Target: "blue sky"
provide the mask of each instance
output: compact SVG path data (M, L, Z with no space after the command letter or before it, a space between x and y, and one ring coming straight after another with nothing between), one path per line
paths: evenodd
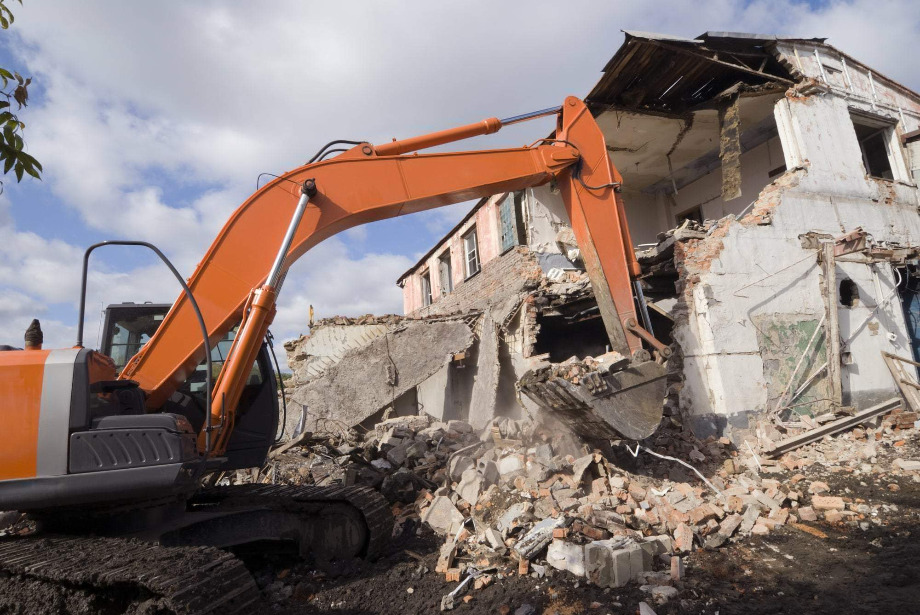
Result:
M622 41L621 28L693 36L709 29L828 37L831 43L914 89L920 89L920 71L910 52L920 35L920 14L912 0L832 2L747 1L655 2L396 2L230 4L213 1L138 3L87 1L24 0L11 30L0 33L0 64L33 77L30 106L21 112L28 148L45 166L44 181L5 181L0 207L0 343L19 343L30 318L41 317L49 347L73 344L82 250L95 241L113 238L143 239L158 244L187 275L230 213L252 192L259 172L285 172L306 160L324 143L337 137L383 142L495 116L503 117L558 104L567 94L586 95ZM466 204L357 228L324 242L291 268L273 328L278 339L290 339L305 331L308 305L315 305L318 317L401 311L401 294L394 280L466 212ZM100 306L118 301L173 301L178 291L167 272L142 253L114 249L95 260L88 304L87 341L94 344ZM516 126L463 145L471 149L522 145L548 133L549 121Z

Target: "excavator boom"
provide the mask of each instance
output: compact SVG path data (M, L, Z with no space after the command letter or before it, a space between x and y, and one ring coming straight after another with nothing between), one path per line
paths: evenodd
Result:
M558 111L557 138L539 141L536 146L511 149L424 154L408 153L500 129L503 122L494 118L449 130L377 146L361 144L331 160L305 165L278 177L257 191L231 216L188 281L202 311L213 344L241 321L257 306L263 313L259 325L237 340L227 365L226 390L233 390L231 362L236 358L248 367L274 312L273 297L266 304L267 295L280 289L265 285L303 186L309 179L317 189L295 230L283 264L284 270L313 246L336 233L361 224L556 181L562 194L594 288L612 348L626 355L642 346L636 331L631 279L638 271L618 191L621 179L609 160L603 136L583 102L570 96ZM120 377L137 381L147 394L147 408L158 409L203 359L205 353L195 316L186 296L181 295L147 346L128 362ZM218 382L212 414L215 423L231 425L236 395L227 396ZM252 289L261 289L263 307L253 304Z

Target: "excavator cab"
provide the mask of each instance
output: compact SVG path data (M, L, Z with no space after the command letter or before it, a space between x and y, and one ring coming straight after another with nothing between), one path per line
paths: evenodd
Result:
M221 470L261 466L268 451L275 438L278 426L279 404L276 375L273 369L269 347L264 342L244 386L232 435L220 466ZM115 360L116 372L120 373L129 359L139 352L156 331L171 308L171 304L139 303L123 303L107 305L99 351ZM166 403L163 411L184 416L197 434L205 421L206 364L203 360ZM211 349L212 381L217 380L238 329L234 328Z

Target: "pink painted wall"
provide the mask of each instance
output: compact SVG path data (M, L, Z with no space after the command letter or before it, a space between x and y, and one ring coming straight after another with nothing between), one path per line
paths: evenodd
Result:
M432 301L436 302L441 296L438 263L441 256L449 247L451 254L451 269L454 288L466 279L466 266L462 238L475 224L477 233L480 267L500 255L500 228L498 202L506 195L502 194L492 197L468 220L451 236L443 238L431 257L421 264L408 276L403 281L403 291L404 313L408 314L422 307L421 278L426 271L431 271L432 289Z

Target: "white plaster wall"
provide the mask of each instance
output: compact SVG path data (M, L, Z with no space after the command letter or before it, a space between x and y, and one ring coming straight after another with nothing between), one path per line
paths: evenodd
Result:
M920 217L917 212L917 189L908 183L880 181L866 177L849 112L852 102L827 93L804 98L788 98L777 102L777 116L784 153L792 160L799 154L803 169L783 179L787 187L765 191L756 206L772 204L770 224L730 222L728 229L719 229L722 249L715 249L707 272L704 267L689 294L687 323L676 328L675 336L685 354L685 385L681 395L683 405L700 418L766 410L767 386L753 321L754 316L797 315L819 319L825 313L816 250L803 250L799 236L810 231L838 236L862 226L876 241L920 245ZM866 306L841 310L841 336L847 341L854 364L842 368L845 396L862 406L887 391L895 393L894 384L879 353L884 350L910 356L903 315L897 298L872 315L873 328L860 327L877 303L889 296L894 283L890 266L877 266L874 271L864 264L840 263L838 279L847 274L866 290ZM705 245L711 249L718 238L710 237Z
M840 261L837 268L837 289L844 278L848 278L857 284L860 300L855 307L840 306L838 295L838 313L843 352L850 352L855 362L842 367L841 374L844 392L850 392L848 401L863 406L895 396L893 379L885 363L881 358L881 352L890 352L910 359L912 355L904 317L896 289L896 276L887 263L870 265Z
M819 45L779 42L776 48L780 58L788 62L803 74L832 89L840 96L855 104L864 104L882 113L894 113L901 124L898 131L909 132L920 126L920 99L917 95L854 59L846 56L834 49ZM839 69L840 74L825 69L823 73L818 62L819 56L824 66ZM817 48L818 56L814 55Z
M630 233L634 246L641 244L655 244L657 240L657 235L674 226L666 220L662 210L664 206L663 201L657 194L649 194L631 191L624 189L622 196L625 207Z

